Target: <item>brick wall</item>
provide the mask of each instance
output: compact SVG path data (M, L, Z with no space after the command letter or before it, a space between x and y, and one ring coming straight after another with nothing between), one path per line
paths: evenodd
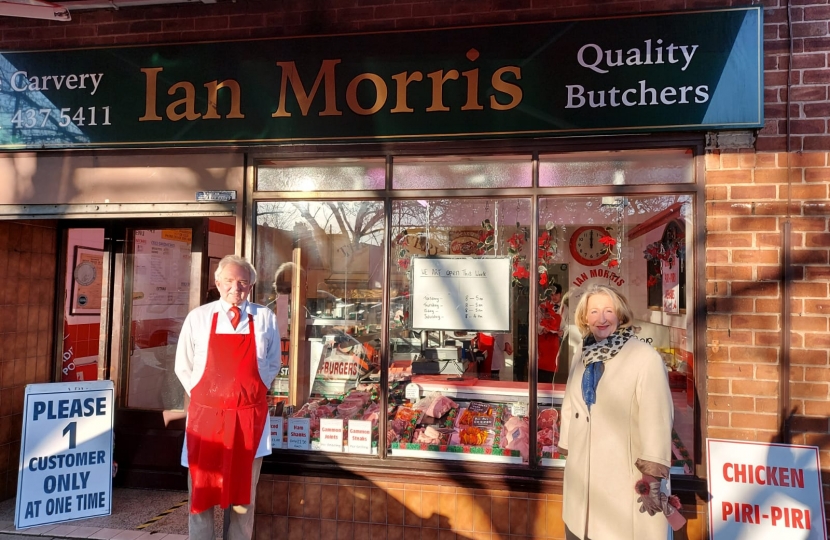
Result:
M774 439L778 431L778 393L782 314L782 225L787 219L792 223L793 296L787 308L792 315L790 389L792 399L794 442L820 445L824 471L830 471L830 370L828 366L830 297L830 242L828 190L830 183L828 69L830 7L825 0L789 0L767 0L765 5L765 127L759 133L753 149L712 148L706 155L706 282L708 395L701 397L707 411L704 419L712 436L767 441ZM722 0L683 1L507 0L411 1L390 0L252 1L207 5L197 3L170 7L124 8L117 11L74 12L69 24L6 18L0 20L0 37L6 50L190 41L436 27L731 6L747 3Z
M0 221L0 309L3 315L0 319L0 500L16 496L24 389L27 384L50 381L54 307L56 241L55 223L51 221L25 222Z

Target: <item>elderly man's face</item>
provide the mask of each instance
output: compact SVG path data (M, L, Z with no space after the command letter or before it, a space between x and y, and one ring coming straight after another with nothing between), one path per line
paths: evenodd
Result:
M215 281L221 297L226 302L235 306L244 302L247 298L252 286L249 273L247 268L234 264L229 264L223 268L219 276Z

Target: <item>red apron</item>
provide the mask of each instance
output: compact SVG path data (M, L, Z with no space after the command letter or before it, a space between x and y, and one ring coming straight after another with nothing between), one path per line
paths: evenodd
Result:
M216 505L226 508L232 505L250 504L252 464L268 417L267 390L259 375L256 352L253 317L248 314L249 334L216 334L218 313L214 313L212 321L205 371L197 385L192 389L186 428L188 460L192 483L191 513L200 513Z

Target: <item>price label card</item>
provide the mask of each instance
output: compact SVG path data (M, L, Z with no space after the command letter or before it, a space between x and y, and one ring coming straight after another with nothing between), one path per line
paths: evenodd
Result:
M339 453L343 451L343 419L320 419L320 450Z
M287 449L304 450L310 450L310 419L306 418L288 418L288 441Z
M419 400L420 394L420 387L414 383L409 383L405 388L405 395L406 399L413 401Z
M513 416L527 416L528 412L528 404L524 402L517 402L512 404L512 412L511 410Z
M472 418L472 425L477 427L488 428L492 428L494 425L494 418L491 416L477 416Z
M470 403L468 408L471 412L484 413L488 411L490 407L488 403L478 402L475 401Z
M348 452L359 454L370 454L372 441L371 439L372 431L372 421L349 420L348 425Z
M275 449L284 449L284 444L283 438L284 430L284 418L281 416L272 417L270 419L271 440L272 448Z

